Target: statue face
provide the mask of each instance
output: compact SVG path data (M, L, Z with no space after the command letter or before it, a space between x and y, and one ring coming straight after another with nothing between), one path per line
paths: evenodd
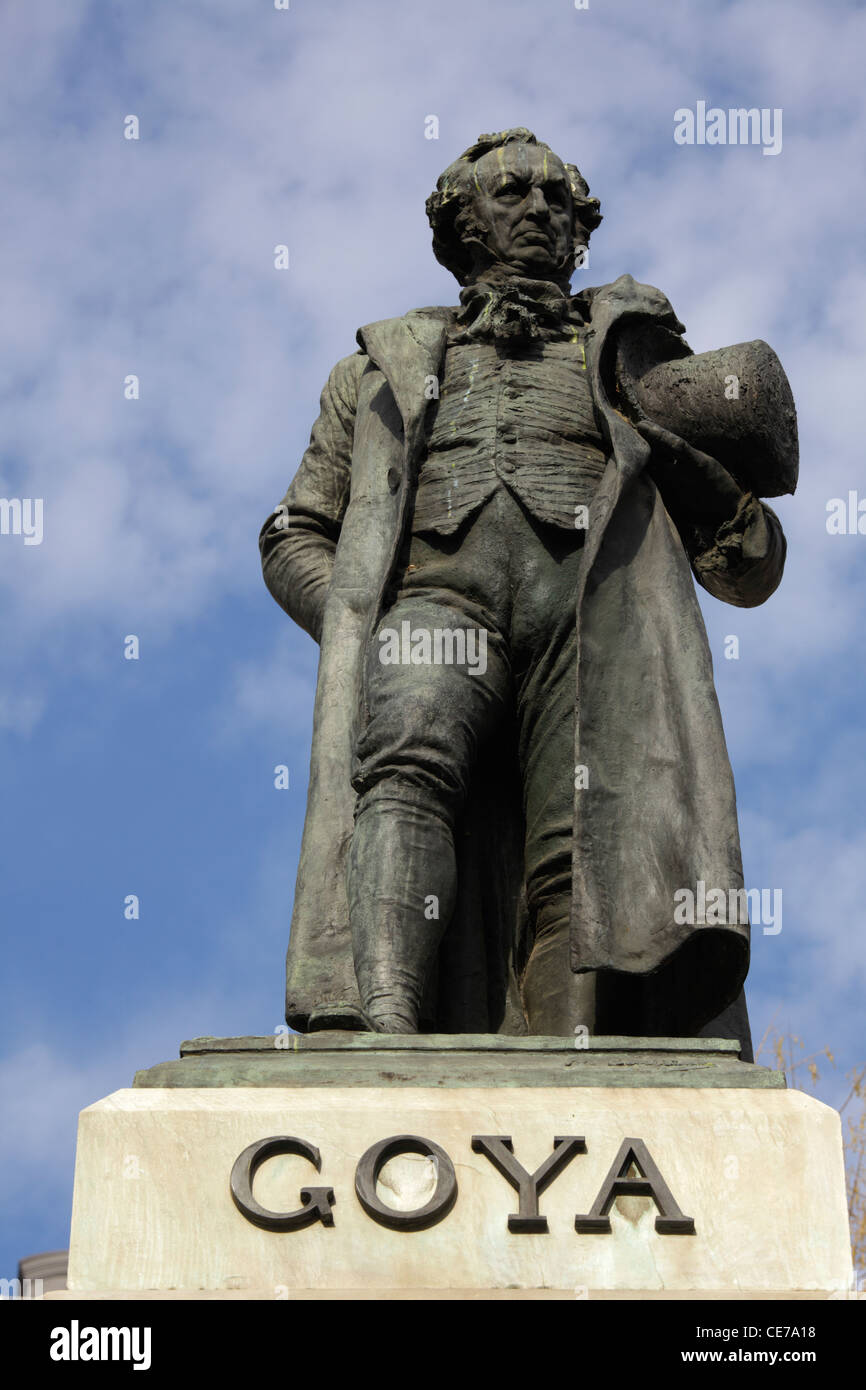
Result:
M538 278L552 278L562 274L562 265L571 249L573 230L572 198L567 174L561 161L549 151L534 145L511 143L487 153L475 165L471 211L476 222L487 231L486 244L496 257L515 273Z

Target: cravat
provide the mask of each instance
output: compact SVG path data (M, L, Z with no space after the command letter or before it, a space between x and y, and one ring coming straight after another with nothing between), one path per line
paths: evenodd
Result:
M475 338L515 345L532 341L564 327L572 313L572 298L551 282L518 277L511 277L495 283L477 281L460 292L461 309L456 316L460 331L455 341L470 341Z

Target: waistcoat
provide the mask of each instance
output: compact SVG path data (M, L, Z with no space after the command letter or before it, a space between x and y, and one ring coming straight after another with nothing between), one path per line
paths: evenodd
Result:
M583 346L575 329L574 340L550 338L515 355L504 355L489 342L452 343L446 350L439 399L427 420L427 454L421 467L415 501L413 531L446 535L454 532L504 483L536 519L573 530L578 506L588 506L607 461L596 421L586 372Z

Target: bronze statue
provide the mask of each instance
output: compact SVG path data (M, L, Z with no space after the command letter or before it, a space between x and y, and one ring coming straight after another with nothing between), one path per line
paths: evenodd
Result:
M797 466L796 422L786 378L772 350L756 342L695 356L666 297L629 277L572 295L570 278L602 216L580 172L521 127L481 138L442 174L427 204L435 254L460 282L459 306L421 309L360 329L357 352L333 368L301 467L259 538L265 579L276 600L321 646L308 803L288 957L287 1020L298 1029L348 1028L411 1032L736 1036L751 1056L743 993L749 954L748 918L681 921L676 894L701 884L739 903L743 882L734 790L694 578L713 596L742 607L762 603L781 581L786 545L777 517L758 497L794 491Z

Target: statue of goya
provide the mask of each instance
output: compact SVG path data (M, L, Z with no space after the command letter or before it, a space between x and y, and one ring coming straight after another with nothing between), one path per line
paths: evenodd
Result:
M694 355L664 294L629 277L573 295L569 282L602 216L583 176L524 128L482 136L442 174L427 204L435 255L460 283L459 305L418 309L359 329L358 350L333 367L301 466L259 537L264 576L273 597L321 646L307 809L288 954L287 1020L300 1031L342 1028L395 1032L738 1037L747 1060L752 1052L744 996L750 942L734 790L695 580L714 597L743 608L763 603L781 582L786 546L780 522L760 498L794 491L797 471L796 417L787 380L773 351L760 341Z

